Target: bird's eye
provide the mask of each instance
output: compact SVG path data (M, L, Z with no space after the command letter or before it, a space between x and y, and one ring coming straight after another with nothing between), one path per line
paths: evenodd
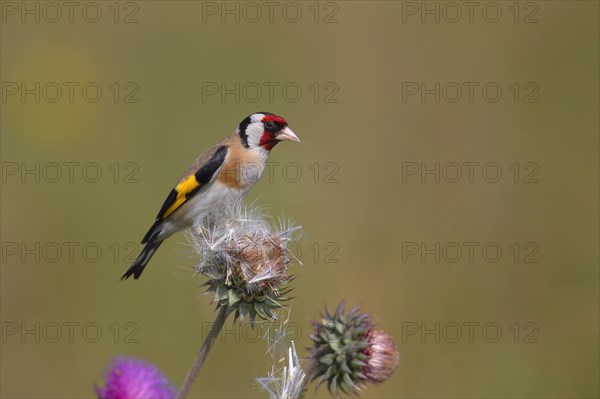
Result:
M275 128L275 124L271 121L266 121L264 124L265 128L268 130L274 129Z

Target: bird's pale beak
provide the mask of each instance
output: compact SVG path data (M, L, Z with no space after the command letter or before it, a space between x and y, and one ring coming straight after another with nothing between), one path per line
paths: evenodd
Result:
M279 131L280 132L276 135L276 139L280 141L287 141L300 142L300 140L297 136L290 128L286 126L286 127Z

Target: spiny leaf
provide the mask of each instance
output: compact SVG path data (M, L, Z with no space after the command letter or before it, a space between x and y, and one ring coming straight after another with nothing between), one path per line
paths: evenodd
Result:
M231 305L235 304L241 300L241 298L237 293L235 289L229 289L228 292L228 296L229 304Z

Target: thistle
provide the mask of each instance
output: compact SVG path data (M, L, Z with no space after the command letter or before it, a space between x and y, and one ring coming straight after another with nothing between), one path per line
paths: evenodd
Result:
M399 355L393 339L386 332L374 330L374 325L369 314L361 313L358 306L353 308L345 315L343 302L332 315L327 308L320 322L313 322L314 333L310 337L314 344L311 350L311 361L313 365L311 376L311 380L317 380L317 387L326 382L330 392L340 398L340 391L349 394L356 394L368 381L376 383L382 382L391 376L399 361Z
M175 397L175 388L156 366L135 358L118 356L112 360L105 381L106 386L102 388L96 387L95 390L99 399L172 399Z
M290 298L286 295L290 292L289 284L291 277L288 273L288 267L292 259L289 249L293 234L300 227L286 227L283 223L280 228L273 227L261 208L245 207L241 202L216 216L212 224L198 223L192 229L194 246L202 260L196 271L208 277L207 292L213 293L217 307L227 307L230 312L235 312L235 320L248 318L253 326L257 317L264 319L273 318L275 310L283 306L283 302Z
M303 392L304 384L306 376L300 364L293 341L288 349L287 361L288 360L287 366L276 370L274 365L268 376L256 379L262 389L269 394L269 399L296 399L300 398Z

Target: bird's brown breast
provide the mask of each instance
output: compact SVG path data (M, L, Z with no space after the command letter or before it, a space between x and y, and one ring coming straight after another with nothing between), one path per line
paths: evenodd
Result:
M228 153L224 163L219 174L218 180L229 187L241 189L246 187L255 183L260 176L265 166L266 157L261 155L259 152L249 150L243 147L241 141L234 138L229 143Z

